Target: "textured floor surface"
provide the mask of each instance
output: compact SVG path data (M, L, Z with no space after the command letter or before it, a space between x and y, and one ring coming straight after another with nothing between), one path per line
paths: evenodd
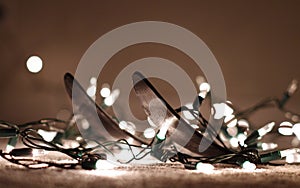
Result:
M270 166L260 166L253 172L248 172L244 170L230 166L219 166L211 173L203 173L184 169L180 164L163 164L140 166L124 167L113 170L63 170L55 168L36 170L31 170L11 164L0 159L0 187L44 187L81 187L79 188L91 187L177 187L252 187L256 186L261 187L300 187L300 165Z

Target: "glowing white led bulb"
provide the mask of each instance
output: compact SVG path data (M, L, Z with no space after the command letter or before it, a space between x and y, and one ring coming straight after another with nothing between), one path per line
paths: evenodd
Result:
M261 128L257 130L260 137L264 136L265 135L271 131L275 125L275 122L271 122L267 124Z
M104 104L107 106L112 106L118 97L119 97L120 91L119 89L114 89L116 90L113 90L111 94L109 95L111 96L106 97L104 100Z
M262 150L266 151L267 150L271 150L276 148L279 146L275 143L261 143L261 146Z
M95 166L97 170L109 170L115 168L113 167L117 167L115 165L110 162L109 161L100 159L100 160L97 161Z
M289 154L291 155L287 155L286 158L286 162L289 163L300 163L300 154Z
M50 142L54 139L57 134L57 132L55 131L47 131L40 129L38 130L38 134L40 134L42 136L44 140Z
M298 148L291 148L293 149L288 149L279 151L280 153L281 158L286 157L289 155L300 153L300 149Z
M196 170L200 172L209 173L210 173L214 170L214 166L212 164L199 162L196 164Z
M298 140L300 140L300 123L298 123L294 124L294 126L292 128L293 133L295 134Z
M100 95L104 98L108 97L109 95L110 97L111 91L109 88L109 85L108 84L104 84L103 83L102 88L100 91Z
M278 132L283 135L288 136L292 135L293 133L292 127L293 127L292 123L288 122L289 121L285 121L281 123L278 129Z
M203 98L205 98L207 94L210 90L211 88L209 84L205 82L204 82L200 84L199 89L200 90L199 95L200 96Z
M246 161L242 164L242 168L248 171L254 171L256 169L256 165L255 164L248 161Z
M148 128L146 129L145 129L143 133L144 137L150 139L150 138L154 138L156 133L155 134L155 130L152 128Z

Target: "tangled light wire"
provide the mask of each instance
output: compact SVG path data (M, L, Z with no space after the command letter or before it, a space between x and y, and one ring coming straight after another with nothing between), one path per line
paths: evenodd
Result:
M145 142L138 136L124 126L124 121L109 119L109 121L119 124L119 128L123 130L134 140L140 144L130 144L125 137L114 141L83 140L76 126L75 121L76 118L83 118L81 114L73 115L68 121L52 118L44 119L23 124L17 125L4 121L0 121L0 138L9 138L6 149L0 151L0 156L9 161L16 164L35 169L40 168L57 167L67 169L73 168L94 169L104 169L116 167L115 165L109 162L107 156L113 156L121 150L126 151L131 157L127 160L116 160L121 164L128 164L135 160L140 160L149 155L161 161L181 162L187 169L207 170L213 168L213 164L220 163L231 164L235 164L247 169L255 169L257 164L268 164L275 160L286 158L286 162L291 163L300 163L299 148L292 148L281 150L274 150L279 146L275 143L268 143L260 142L260 139L272 131L275 125L274 121L269 123L259 129L253 131L249 134L251 128L247 118L254 112L262 108L269 107L276 107L285 113L286 117L295 123L282 123L278 129L280 134L287 135L295 134L299 141L299 115L286 109L285 105L290 97L294 94L297 89L298 82L293 80L281 99L275 98L269 98L246 110L239 112L234 111L232 104L228 103L224 103L225 107L225 116L223 125L221 131L217 132L201 113L200 108L202 103L209 95L210 88L208 83L205 82L200 85L200 93L191 105L183 106L177 109L173 109L146 78L141 73L137 72L133 76L134 88L137 95L143 104L148 104L149 102L144 96L151 98L157 98L164 103L159 104L167 107L169 115L162 123L171 122L166 126L158 126L159 130ZM176 129L176 123L181 122L189 129L194 129L194 135L186 148L188 153L179 152L176 147L177 139L170 141L168 138L175 126ZM200 141L210 135L203 135L202 131L210 126L210 134L216 135L216 139L206 152L200 153L194 149ZM96 106L100 112L100 118L107 117L103 110L113 104L117 97L115 92L108 92L109 86L105 85L106 90L101 107ZM70 74L66 74L65 80L69 96L71 91L68 86L75 84L80 91L84 91L76 80ZM66 156L68 160L55 159L51 160L44 151L53 152L58 152ZM91 96L92 92L88 90L83 97L94 102L96 96ZM15 148L19 138L25 147L19 148ZM35 156L39 154L45 157L40 159ZM109 103L104 101L107 97L111 98ZM73 144L65 144L66 139ZM169 121L170 118L177 121Z

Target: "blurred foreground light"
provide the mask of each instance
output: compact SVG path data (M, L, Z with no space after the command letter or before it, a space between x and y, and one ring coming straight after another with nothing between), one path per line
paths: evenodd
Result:
M300 123L296 123L298 124L294 124L293 129L292 127L293 132L296 136L298 139L299 141L300 139Z
M150 139L150 138L154 138L156 134L155 130L152 128L147 128L146 130L145 128L143 135L144 133L144 137Z
M286 158L286 162L289 163L300 163L300 154L289 154L291 155L287 155Z
M212 164L199 162L196 164L196 170L200 172L209 173L213 171L214 170L214 166Z
M41 58L37 56L30 56L27 61L26 64L28 70L32 73L36 73L40 72L43 66L43 63Z
M256 165L255 164L248 161L246 161L242 164L242 168L249 171L252 171L256 169Z
M97 169L104 170L109 170L114 168L115 166L115 165L111 163L106 160L103 160L101 159L97 161L96 164L96 169L99 170Z
M47 131L40 129L38 130L38 134L40 134L42 136L45 141L49 142L53 141L53 140L57 134L57 132L53 131Z
M104 99L104 104L107 106L112 106L118 97L119 97L120 91L119 89L114 89L116 90L113 90L109 96Z
M8 153L12 151L15 147L11 145L8 144L6 147L6 150L4 150Z

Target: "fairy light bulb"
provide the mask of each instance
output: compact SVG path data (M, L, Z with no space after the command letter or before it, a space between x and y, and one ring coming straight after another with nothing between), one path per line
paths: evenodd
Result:
M11 145L8 144L6 147L5 151L8 153L12 151L15 147Z
M245 134L241 133L240 132L237 136L238 141L241 146L244 146L244 141L246 140L247 136Z
M225 117L225 118L229 116L232 117L234 111L232 107L231 107L226 103L215 103L214 105L213 103L213 107L214 117L216 119L220 119L224 117ZM227 120L229 120L232 118L227 118Z
M263 151L270 150L272 150L278 147L278 144L274 143L260 143L260 145L258 147L260 146Z
M100 159L98 160L97 161L95 165L95 168L98 170L108 170L112 169L116 167L117 166L106 160Z
M45 154L45 150L41 149L32 149L32 155L33 157L37 157Z
M246 146L249 145L253 144L253 142L255 142L260 139L268 133L274 128L275 124L275 122L271 122L267 124L259 129L252 132L247 138L244 142Z
M300 152L300 149L298 148L291 148L293 149L288 149L280 151L280 154L282 158L292 154L296 154Z
M118 97L119 97L120 91L119 89L114 89L116 90L113 90L109 96L104 99L104 104L107 106L112 106Z
M214 169L215 168L212 164L199 162L196 164L196 170L200 172L209 173L211 173Z
M110 97L111 91L109 88L109 85L107 84L103 84L101 90L100 91L100 95L104 98L108 97L109 95Z
M155 130L154 129L149 127L150 128L145 129L143 133L144 137L150 139L155 137Z
M86 91L87 95L93 99L94 101L96 98L97 82L97 78L95 77L91 77L90 80L89 86Z
M293 128L292 130L293 126L292 123L288 122L289 121L285 121L281 123L278 129L278 132L283 135L288 136L289 136L293 134Z
M123 130L125 130L127 127L127 122L125 121L120 121L119 124L119 128Z
M248 171L254 171L256 169L256 165L255 164L248 161L246 161L242 164L242 168Z
M264 136L265 135L271 131L274 127L275 126L275 122L271 122L267 124L266 125L259 129L258 128L258 133L260 137Z
M294 124L294 126L292 128L293 133L295 134L298 140L300 140L300 123L298 123Z
M236 126L238 121L237 120L233 114L230 115L225 117L224 119L224 123L226 123L227 127L235 127Z
M42 59L38 56L32 56L28 58L26 62L27 69L32 73L37 73L41 71L43 67L43 63Z
M230 141L230 145L234 148L240 147L239 146L239 141L236 137L232 137L231 139L230 137L229 143Z
M211 87L210 86L208 83L204 82L200 84L199 89L200 90L199 95L200 96L203 98L205 98L208 92L210 92Z
M286 162L289 163L300 163L300 154L296 153L298 154L294 154L288 155L286 157Z
M163 123L157 135L156 135L158 139L163 140L165 140L167 131L168 131L169 127L175 119L176 118L168 118L170 119L166 119Z
M53 131L47 131L40 129L37 131L39 135L41 135L45 141L49 142L53 141L53 140L57 134L57 132Z
M290 96L293 95L298 88L298 81L294 79L293 81L292 79L292 81L288 87L287 91Z
M261 155L260 158L261 163L266 163L270 161L275 160L281 159L290 155L297 154L300 152L300 149L298 148L291 148L293 149L280 150L272 152L271 152L264 154Z

